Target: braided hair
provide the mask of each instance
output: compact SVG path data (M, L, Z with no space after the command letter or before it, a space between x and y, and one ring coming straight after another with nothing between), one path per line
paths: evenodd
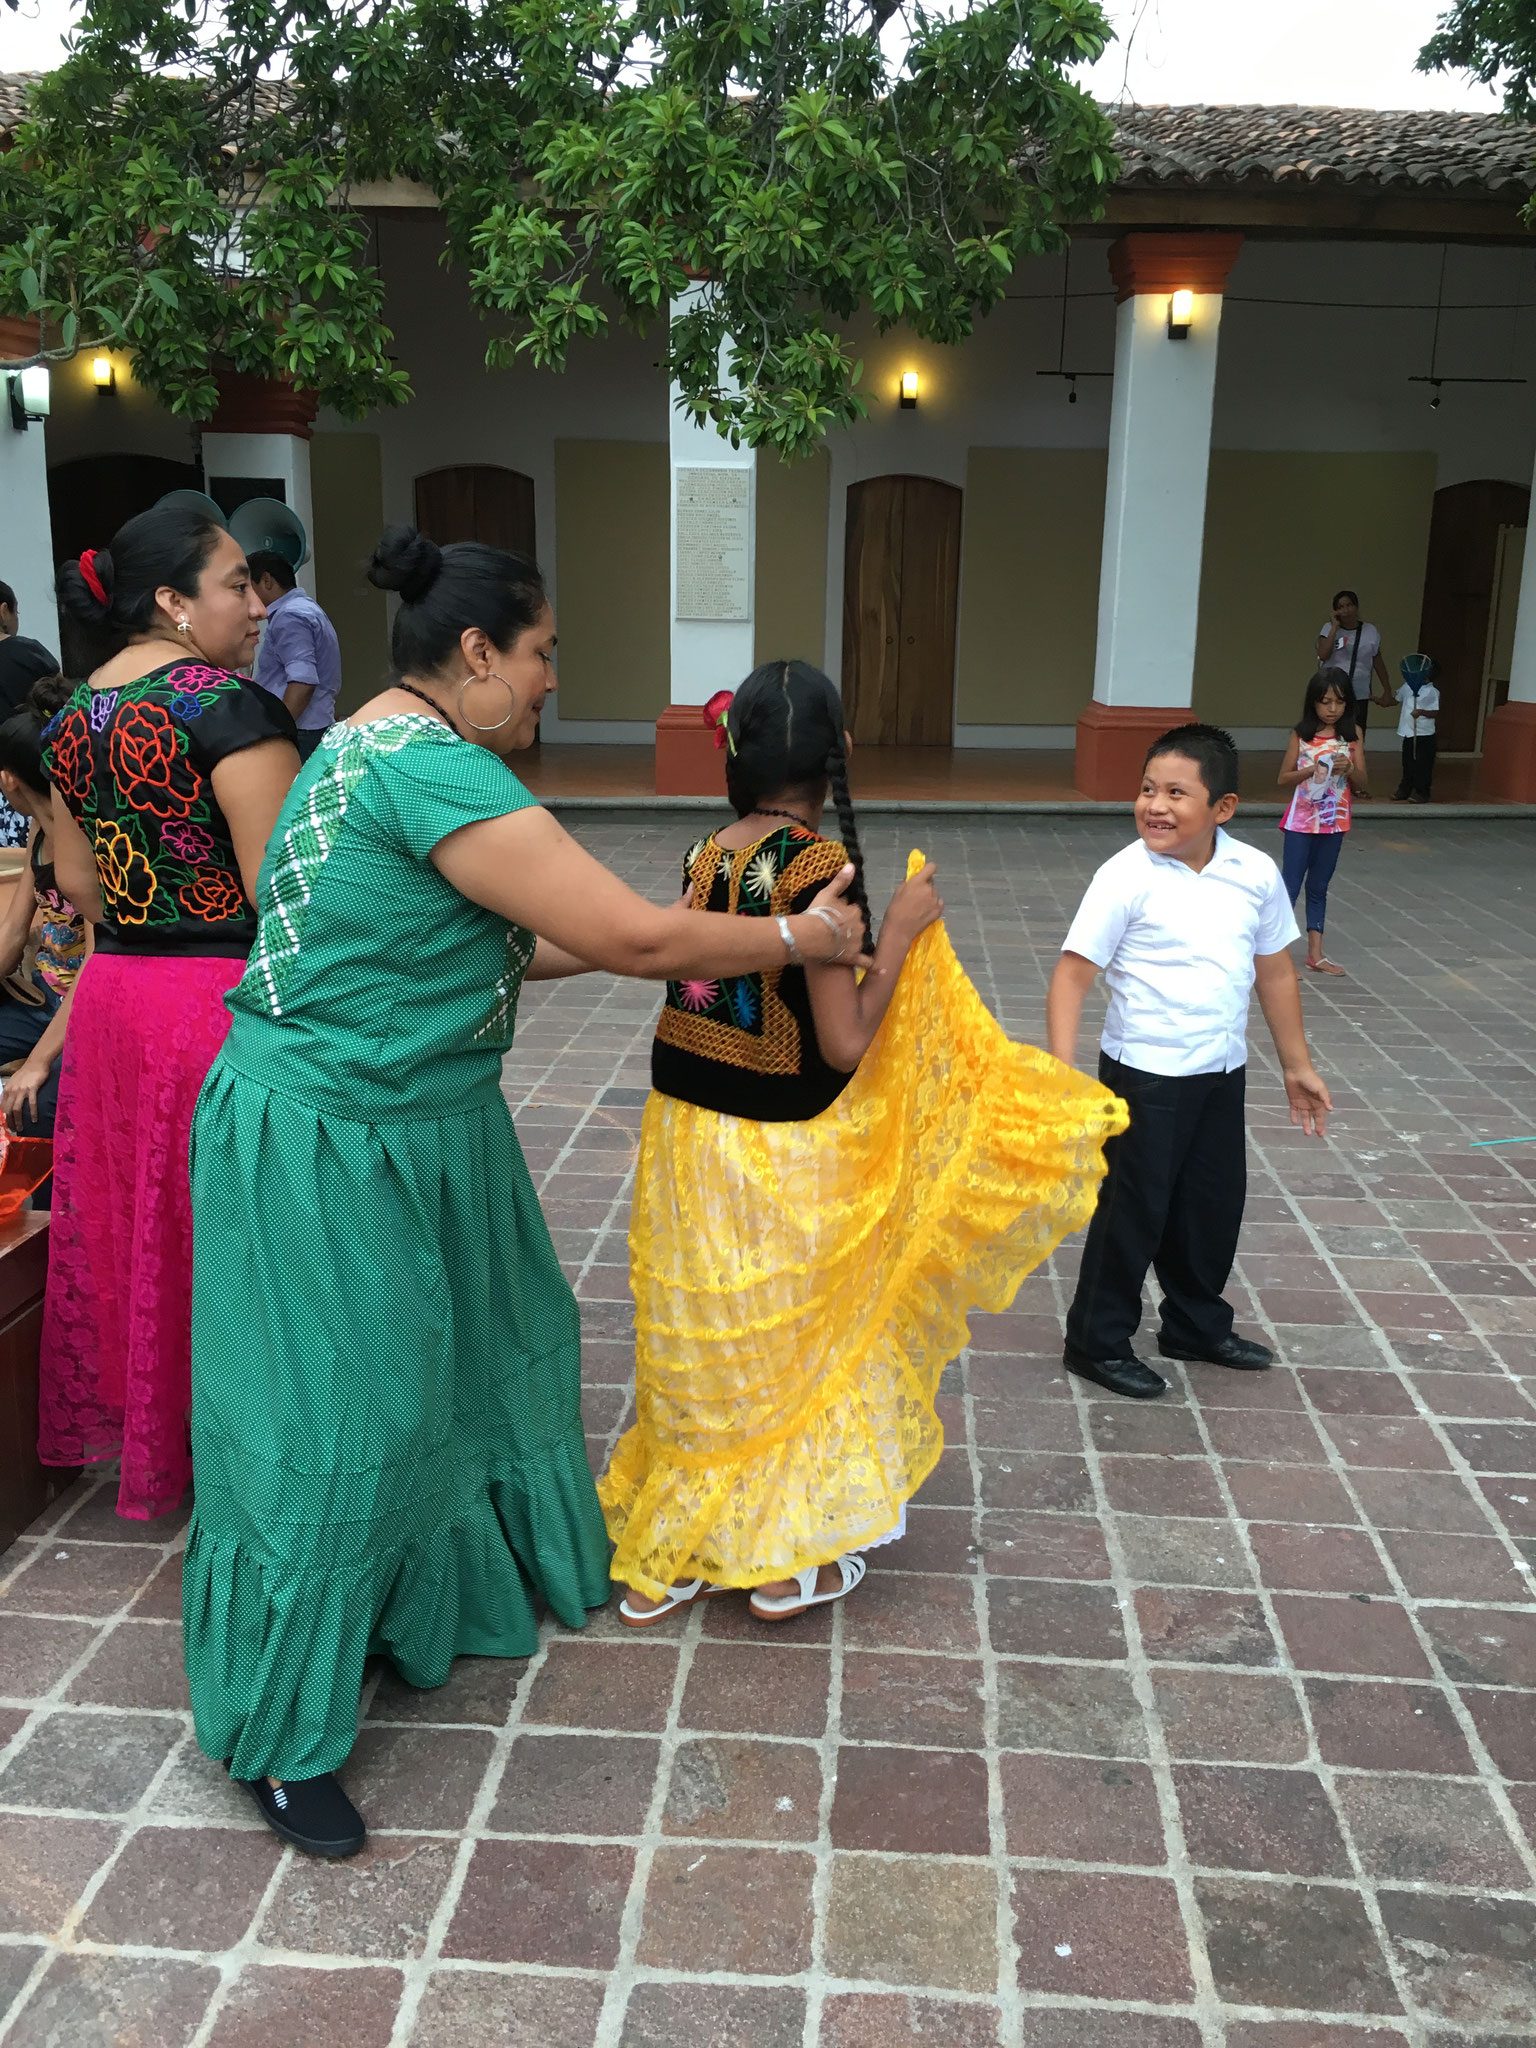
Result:
M865 880L864 863L848 781L843 710L838 689L824 673L803 660L778 660L758 666L735 693L725 719L728 744L725 774L729 799L739 818L749 815L761 802L798 790L814 803L830 792L839 820L839 834L855 873L846 895L861 913L866 951L872 951L874 939Z

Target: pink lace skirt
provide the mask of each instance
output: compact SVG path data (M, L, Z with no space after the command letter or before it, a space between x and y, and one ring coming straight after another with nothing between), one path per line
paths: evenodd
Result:
M192 1109L231 1021L221 999L245 970L243 959L96 954L82 972L70 1018L58 1106L49 1267L40 1357L40 1457L46 1464L72 1466L122 1456L118 1514L145 1520L174 1510L186 1490L191 1470L188 1442L192 1236L188 1155Z

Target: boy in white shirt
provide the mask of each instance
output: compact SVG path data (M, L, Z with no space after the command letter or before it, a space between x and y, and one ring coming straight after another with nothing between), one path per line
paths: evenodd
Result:
M1152 1399L1167 1386L1132 1350L1149 1265L1163 1289L1158 1347L1164 1357L1252 1370L1272 1363L1268 1349L1237 1336L1224 1291L1234 1262L1246 1192L1244 1101L1248 999L1254 985L1282 1067L1293 1123L1320 1137L1333 1104L1306 1045L1297 975L1287 948L1300 935L1275 862L1222 831L1237 809L1238 756L1227 732L1192 723L1165 734L1149 751L1135 813L1138 840L1097 869L1067 936L1046 1000L1050 1052L1073 1065L1084 997L1101 969L1111 989L1098 1073L1130 1106L1130 1129L1105 1145L1106 1173L1084 1247L1078 1286L1066 1323L1066 1369L1119 1394Z
M1418 653L1405 656L1399 665L1404 681L1394 695L1400 708L1397 731L1402 741L1402 777L1391 801L1428 803L1437 750L1437 715L1441 702L1435 679L1439 673L1438 666L1430 656ZM1389 704L1395 700L1383 687L1382 704Z

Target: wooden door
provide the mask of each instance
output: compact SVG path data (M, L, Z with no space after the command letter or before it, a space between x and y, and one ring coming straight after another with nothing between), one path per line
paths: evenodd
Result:
M1487 651L1497 569L1500 527L1525 525L1531 493L1519 485L1485 478L1448 486L1434 495L1418 648L1441 664L1438 734L1441 753L1471 752L1478 744Z
M442 545L471 539L536 560L535 501L533 479L515 470L489 465L461 465L424 473L415 480L415 522L419 530Z
M181 489L205 490L203 472L194 465L143 454L108 454L76 458L51 466L48 477L52 549L56 561L77 557L87 547L105 547L120 525L154 505L164 494ZM49 640L39 620L29 629Z
M894 474L849 486L846 521L842 695L850 732L860 744L950 745L951 739L962 492L957 487L926 477Z

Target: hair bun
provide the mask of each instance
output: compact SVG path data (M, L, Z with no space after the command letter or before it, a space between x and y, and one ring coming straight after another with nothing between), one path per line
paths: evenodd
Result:
M436 543L409 524L397 524L385 529L367 570L369 581L381 589L397 591L406 604L417 603L428 594L442 572L443 552Z
M82 556L59 564L56 579L56 596L63 610L77 620L95 626L105 620L110 612L114 583L113 563L110 550L86 550ZM105 601L87 578L84 565L87 560L100 591L105 593Z

